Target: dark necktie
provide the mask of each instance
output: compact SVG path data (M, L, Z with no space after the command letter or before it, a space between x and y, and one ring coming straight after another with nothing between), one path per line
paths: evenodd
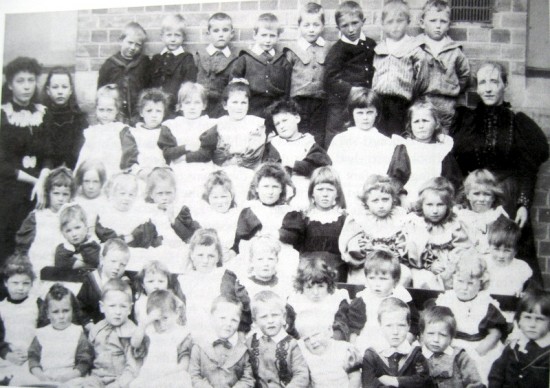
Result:
M232 348L232 344L226 339L218 339L213 342L213 347L215 347L219 345L221 345L227 349L231 349Z
M267 62L271 62L272 58L273 60L273 55L271 55L268 51L264 51L262 54L262 55Z
M388 359L389 367L392 376L397 376L399 369L399 363L400 359L404 356L401 353L395 352Z
M527 352L532 354L533 352L536 353L540 348L540 347L535 341L531 340L529 340L525 347L525 349Z
M164 53L164 57L167 58L171 59L172 57L173 59L174 55L171 51L167 51L169 52Z

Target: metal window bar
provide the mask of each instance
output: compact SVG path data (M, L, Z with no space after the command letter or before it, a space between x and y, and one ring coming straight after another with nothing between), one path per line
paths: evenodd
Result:
M494 0L450 0L451 12L451 20L455 22L466 22L489 23L492 21L493 6Z

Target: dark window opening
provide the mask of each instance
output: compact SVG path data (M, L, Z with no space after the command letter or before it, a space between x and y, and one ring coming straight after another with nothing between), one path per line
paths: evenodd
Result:
M486 23L492 23L492 17L494 4L494 0L450 0L451 12L451 20L454 22L463 22Z

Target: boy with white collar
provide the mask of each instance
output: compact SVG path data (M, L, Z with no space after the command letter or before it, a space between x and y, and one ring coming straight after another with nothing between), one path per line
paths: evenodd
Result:
M401 387L436 387L429 375L428 364L419 346L414 347L406 340L410 325L410 311L408 306L401 300L390 296L381 302L378 312L378 319L385 341L375 348L369 348L365 353L363 360L362 381L363 387L378 387L382 386Z
M203 85L207 91L207 103L206 114L212 118L218 118L226 114L223 108L223 101L222 94L229 82L230 78L230 69L237 56L232 50L229 43L234 37L234 31L231 17L225 13L215 13L208 19L208 29L207 34L211 43L204 48L199 49L196 53L195 60L198 69L197 82Z
M302 119L299 125L300 131L312 134L318 144L324 145L324 132L327 114L326 109L326 94L323 83L325 68L325 59L331 46L329 42L325 41L322 36L325 24L325 15L322 6L316 3L310 2L301 8L298 23L300 37L285 50L286 57L292 66L291 84L290 95L300 107Z
M178 91L182 83L187 82L195 82L197 79L197 68L195 65L193 55L185 51L182 46L185 36L185 19L179 14L167 15L162 21L161 26L161 40L165 46L159 54L154 55L151 61L151 82L150 87L155 87L160 88L171 96L170 106L173 111L177 102L177 97Z
M419 323L419 327L421 335L422 349L422 353L427 361L431 376L438 387L465 387L480 388L484 387L475 363L468 355L464 349L450 346L451 343L456 333L457 324L453 313L448 307L442 306L433 306L423 311Z

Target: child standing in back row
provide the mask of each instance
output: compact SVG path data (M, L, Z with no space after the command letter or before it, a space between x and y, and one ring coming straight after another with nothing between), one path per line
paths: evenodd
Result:
M238 59L234 62L231 72L231 78L244 78L249 81L251 92L249 114L265 118L264 109L276 100L282 97L288 97L290 88L291 65L286 58L283 52L278 50L276 46L282 31L278 18L270 13L264 13L259 16L254 27L254 39L255 43L252 48L241 51Z
M423 8L419 26L424 30L424 34L419 36L423 64L427 69L428 84L424 92L440 110L443 133L447 134L453 117L458 95L466 89L470 76L470 66L467 58L462 51L462 46L453 40L447 35L450 27L451 8L446 0L428 0Z
M295 43L285 49L285 54L292 67L290 96L294 99L299 106L302 119L299 124L300 131L312 134L319 145L324 146L324 131L327 117L326 106L326 94L323 83L326 57L331 45L322 38L325 22L325 15L322 6L316 3L310 2L301 8L298 23L300 36Z
M173 15L168 15L162 20L161 27L161 40L165 47L160 53L153 56L151 62L151 78L150 87L161 88L165 92L169 94L171 99L169 105L172 110L177 102L177 93L182 83L187 82L195 82L197 78L197 70L191 53L185 51L182 46L185 36L185 21L183 17L177 13Z
M363 34L362 29L365 20L362 8L354 1L344 1L339 7L335 14L336 24L341 34L341 38L331 48L326 58L326 69L324 81L325 89L328 94L328 102L327 119L324 146L327 150L335 135L342 132L342 123L347 120L346 102L353 87L371 88L374 71L373 63L375 42Z

